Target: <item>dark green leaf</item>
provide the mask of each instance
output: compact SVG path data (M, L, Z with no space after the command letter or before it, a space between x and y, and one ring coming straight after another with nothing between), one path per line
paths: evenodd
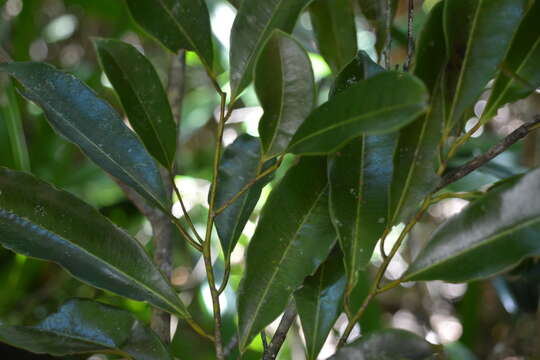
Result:
M332 153L351 140L361 135L375 135L389 133L397 130L414 120L426 110L427 92L425 87L420 80L410 74L391 71L379 74L364 81L358 83L332 98L327 102L314 110L294 135L288 150L293 153L300 154L325 154Z
M265 205L255 233L249 245L246 261L246 268L238 295L239 341L240 350L244 351L256 334L269 324L285 309L290 297L308 275L313 274L320 264L325 260L336 240L336 235L329 217L326 172L326 159L314 157L302 159L288 171L284 178L271 194Z
M309 12L314 32L318 45L319 51L328 63L333 72L336 73L349 63L356 53L357 49L357 44L355 18L353 3L349 0L316 0L309 6Z
M67 192L56 189L44 182L30 175L0 167L0 244L11 250L29 256L57 263L79 279L93 286L104 289L135 300L146 301L157 307L185 318L190 317L182 303L163 275L154 265L139 242L113 224L96 210Z
M377 38L376 45L376 49L379 54L382 52L388 35L387 20L388 13L386 9L387 3L390 3L390 11L391 21L393 21L395 15L399 4L399 0L358 0L361 12L371 24L375 30Z
M339 248L335 248L326 261L322 264L314 275L306 279L302 288L297 291L294 296L296 306L302 325L303 332L306 340L307 355L307 359L312 360L316 359L342 309L342 301L344 292L346 285L346 278L343 267L342 253Z
M496 72L505 54L513 35L521 20L525 11L527 0L453 0L445 2L444 16L445 32L447 39L447 46L453 68L459 69L459 75L456 80L453 95L453 100L448 112L448 126L451 127L458 122L468 108L474 104Z
M130 123L143 142L150 153L165 167L170 169L173 164L176 150L176 127L167 97L158 75L149 60L134 47L126 43L114 40L99 39L95 41L96 47L104 70L119 96L128 117Z
M253 68L256 60L266 41L270 36L274 29L280 29L287 33L291 32L301 12L312 0L243 0L232 29L231 36L230 64L231 68L231 86L232 92L231 99L234 101L249 84L252 78Z
M264 114L259 123L259 131L264 151L264 158L270 158L280 154L286 149L293 135L312 110L315 100L315 83L310 61L306 52L298 42L283 32L276 30L266 44L258 59L255 74L255 86L257 95L264 110Z
M527 256L540 255L540 243L538 239L540 228L540 169L536 169L522 177L514 178L497 186L480 199L472 203L458 215L451 218L437 229L429 242L412 263L404 276L405 280L442 280L454 282L462 282L487 277L512 267Z
M220 208L244 187L254 179L262 169L261 146L258 138L245 134L240 136L230 145L225 149L220 164L218 175L218 182L216 198L216 208ZM272 178L269 176L251 187L248 191L229 206L215 218L216 226L224 253L228 256L232 252L250 216L258 201L263 187Z
M356 341L341 348L330 360L429 360L434 360L438 358L438 352L435 347L422 338L412 333L402 330L392 329L382 331L373 333L363 337Z
M330 188L330 211L333 223L339 236L340 245L344 254L344 261L348 276L350 286L355 285L357 272L368 264L376 244L383 232L387 223L388 207L388 193L392 176L393 166L392 162L396 141L395 134L376 136L362 136L351 141L337 153L329 158L328 173ZM357 83L371 77L385 70L369 59L367 53L362 52L338 75L331 94L336 95Z
M482 116L482 122L486 122L496 115L497 109L507 103L513 102L526 97L533 93L536 88L540 87L540 26L537 25L540 18L540 1L536 1L528 11L514 36L511 46L502 63L502 70L499 74L495 82L487 105Z
M417 57L414 72L427 86L432 95L430 108L426 114L400 131L397 147L394 158L394 171L390 195L390 216L392 224L405 219L417 210L421 201L434 187L439 182L435 170L435 161L442 132L442 128L446 100L444 86L446 79L445 69L447 62L445 47L443 27L443 14L444 2L440 2L431 11L420 35L417 47Z
M73 76L58 70L49 65L41 63L8 63L0 65L0 71L5 71L18 80L24 87L23 93L25 97L41 106L44 110L48 120L58 133L79 146L84 153L98 165L108 172L136 190L144 197L168 211L170 201L165 190L156 164L136 136L129 130L115 110L85 85Z
M0 341L31 352L41 354L45 353L58 356L82 353L112 353L131 357L136 360L166 360L172 358L164 345L150 329L142 324L129 312L88 300L73 299L69 301L62 306L57 313L51 315L38 324L32 327L12 326L0 322Z
M128 7L135 21L146 31L153 36L171 51L175 53L182 49L195 51L199 56L207 69L211 70L213 62L213 47L211 37L211 32L210 19L207 6L204 0L127 0Z

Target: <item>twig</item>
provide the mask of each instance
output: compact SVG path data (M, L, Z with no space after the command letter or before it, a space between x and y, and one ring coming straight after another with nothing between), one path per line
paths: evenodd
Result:
M297 315L297 311L294 303L290 303L286 309L278 327L266 352L265 352L263 356L263 360L275 360L284 342L288 332L294 321Z
M446 186L462 178L491 160L503 152L508 148L537 128L540 123L540 115L536 115L534 120L524 124L502 140L502 141L491 148L485 153L473 159L464 165L452 172L444 176L435 191L439 191Z
M203 240L198 233L192 220L188 212L180 192L174 180L174 178L171 173L171 182L174 190L181 206L182 211L184 216L197 240L202 244Z
M226 346L224 350L224 356L227 357L228 357L233 350L237 347L238 343L238 336L236 335L234 335L232 339L230 341Z
M262 330L260 334L261 339L263 346L263 354L267 353L268 351L268 344L266 335L265 330Z
M404 71L408 72L409 71L414 53L414 36L413 32L414 12L414 0L408 0L408 28L407 32L408 40L407 59L404 65Z
M392 19L391 0L386 0L385 9L385 17L386 25L385 23L386 33L385 42L383 50L385 61L385 69L390 70L391 63L390 57L392 38L391 29L392 31ZM385 1L381 0L379 1Z

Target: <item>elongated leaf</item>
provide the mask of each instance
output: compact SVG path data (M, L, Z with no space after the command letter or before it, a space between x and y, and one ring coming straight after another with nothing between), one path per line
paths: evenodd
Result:
M113 224L96 210L67 192L56 189L31 175L0 167L0 244L13 251L29 256L54 262L62 266L74 276L88 284L135 300L146 301L157 307L185 318L190 317L182 303L163 275L154 265L139 242Z
M249 245L246 261L246 269L241 284L238 296L239 344L242 353L256 334L269 324L285 309L291 295L303 282L304 278L313 273L328 255L336 240L336 235L329 217L326 174L326 160L322 158L304 158L289 170L278 186L274 189L265 205L255 233Z
M467 109L474 104L496 72L510 43L511 39L521 20L526 8L527 0L453 0L445 2L444 17L445 31L448 43L447 47L454 67L459 68L460 71L456 81L453 99L448 116L448 126L451 127L456 124ZM470 18L463 14L474 14Z
M328 154L337 150L349 141L361 135L376 135L388 133L398 130L415 119L426 110L427 92L425 87L420 80L410 74L395 72L385 72L354 85L331 99L327 102L314 110L298 130L291 141L288 151L297 154Z
M335 355L330 358L332 360L428 360L435 360L439 351L431 344L422 338L412 333L402 330L392 329L382 331L373 333L362 337L358 340L341 348Z
M280 154L286 149L293 135L312 110L315 102L315 83L311 63L306 52L298 42L283 32L276 30L265 46L258 59L255 74L255 86L257 95L264 110L264 114L259 123L259 131L264 151L264 157L269 158Z
M115 40L100 39L95 41L96 47L104 70L119 96L131 124L151 154L166 168L170 168L173 163L176 150L176 126L166 94L158 75L150 62L134 46Z
M314 32L320 53L325 59L334 73L339 71L353 59L357 50L357 43L355 19L355 15L353 5L350 0L315 0L309 7L309 12Z
M507 103L513 102L526 97L533 93L536 88L540 87L540 26L538 26L538 19L540 19L540 2L536 1L528 11L514 36L511 46L502 63L502 70L499 74L495 82L487 105L482 116L481 122L487 122L495 115L498 108Z
M199 56L207 69L211 70L213 62L213 47L211 37L211 29L208 9L204 0L127 0L127 4L132 15L136 22L146 31L153 36L167 48L174 53L181 49L191 50L196 52Z
M427 86L432 95L430 108L427 113L400 131L397 147L394 158L394 170L392 184L390 192L390 217L394 223L404 220L417 210L421 201L434 187L439 182L435 170L436 166L435 161L441 136L445 113L446 99L445 87L447 76L446 71L447 59L445 48L443 25L443 14L444 2L439 2L431 11L420 35L417 47L417 57L414 72Z
M157 165L137 138L127 127L117 113L108 103L101 99L89 88L73 76L58 70L49 65L41 63L9 63L0 65L0 71L5 71L18 80L24 87L23 95L43 108L49 121L56 131L80 147L83 152L98 165L108 172L136 190L144 197L168 211L170 202L167 196L158 170Z
M31 352L41 354L45 353L57 356L85 353L107 352L131 357L136 360L166 360L172 358L164 345L154 333L147 327L143 325L129 312L88 300L76 299L67 302L56 313L49 316L34 327L12 326L0 322L0 341Z
M306 339L307 355L307 359L312 360L316 359L342 309L342 300L346 284L346 277L343 269L342 252L336 247L332 252L326 261L322 264L314 275L306 279L302 288L297 291L294 296L296 306L302 325L303 332Z
M344 254L344 261L348 276L350 286L355 285L357 272L368 264L376 244L383 232L387 223L388 207L388 193L392 176L393 166L392 162L396 141L395 133L378 136L362 136L351 141L337 153L329 158L328 175L330 186L330 209L331 217L339 237L339 242ZM385 70L370 59L366 53L360 52L356 58L340 73L335 82L331 94L335 95L345 90L358 82L371 77Z
M218 184L216 198L216 208L220 208L245 186L253 180L262 169L261 146L258 138L245 134L240 136L229 146L225 149L220 164L218 175ZM228 255L232 252L249 218L259 199L263 186L272 178L270 177L262 179L216 217L215 221L217 230L224 253Z
M370 23L375 30L376 36L376 43L375 47L379 55L382 53L388 36L387 16L390 15L392 24L399 4L399 0L358 0L361 12ZM390 4L390 12L387 11L387 4Z
M270 36L274 29L280 29L287 33L291 32L301 12L312 0L268 0L264 1L256 0L243 0L236 18L234 22L231 34L231 50L230 55L232 100L234 101L251 81L254 64L265 42Z
M471 204L459 214L451 218L437 229L429 242L412 263L404 276L408 280L442 280L454 282L462 282L487 277L507 269L528 256L540 255L540 243L538 239L540 228L540 169L535 169L524 176L509 180L497 186L480 199Z

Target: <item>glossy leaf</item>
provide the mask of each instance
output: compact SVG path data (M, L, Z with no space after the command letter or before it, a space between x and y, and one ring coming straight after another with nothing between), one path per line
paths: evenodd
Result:
M523 176L506 181L490 191L480 199L472 203L460 213L441 225L434 233L431 239L412 263L404 276L405 280L443 280L453 282L462 282L487 277L510 268L528 256L540 255L540 243L538 239L540 228L540 169L536 169Z
M327 62L335 74L348 64L355 55L357 50L357 43L355 19L353 4L350 0L315 0L309 7L309 12L314 33L320 53Z
M244 187L254 179L262 169L261 146L258 138L245 134L240 136L230 145L225 149L220 164L218 175L218 184L216 198L216 208L220 208ZM229 206L215 218L216 227L224 253L228 255L232 252L249 218L259 199L263 186L272 178L269 176L251 187L246 193Z
M311 63L306 52L298 42L283 32L276 30L266 44L258 59L255 74L255 90L265 113L258 124L265 158L270 158L280 154L286 149L292 137L300 125L310 113L314 105L315 99L315 83Z
M344 261L351 287L356 283L356 276L358 271L368 265L375 246L386 226L388 211L388 193L392 176L393 165L392 161L396 143L396 138L394 134L375 136L362 136L353 140L346 145L337 153L329 158L328 175L330 186L330 209L331 217L339 237L339 242L344 254ZM370 59L366 53L360 52L356 58L339 74L330 95L338 94L358 82L371 77L385 70Z
M291 141L288 151L297 154L326 154L334 152L351 140L361 135L379 135L396 131L414 120L426 110L427 94L425 87L420 80L410 74L391 71L379 74L362 82L357 83L314 110L298 130Z
M298 290L294 296L296 306L302 325L303 332L306 340L307 356L307 360L312 360L316 359L328 336L342 309L342 300L347 281L343 268L342 252L336 247L332 252L326 261L322 264L314 275L307 278L304 283L303 287Z
M445 114L446 96L445 92L447 59L445 49L443 26L443 14L444 2L439 2L431 11L419 37L414 73L423 80L431 93L431 106L427 113L400 131L394 159L394 170L392 184L390 192L390 217L393 223L405 220L417 210L422 200L434 187L440 181L435 171L436 165L435 161L442 132L442 126Z
M329 217L326 174L326 162L324 158L311 157L302 159L290 169L280 183L272 192L264 207L257 228L248 248L246 260L246 267L238 295L239 337L239 349L243 352L256 334L269 324L285 309L293 292L302 284L305 277L314 273L320 264L326 259L336 240L336 235Z
M148 150L164 167L169 168L173 165L176 149L176 126L166 94L158 75L149 60L130 44L108 39L100 39L95 41L97 50L103 69L118 94L127 115L130 123L145 145Z
M540 87L540 26L538 26L538 19L540 19L540 2L536 1L528 11L514 36L511 46L502 63L502 70L499 74L494 84L489 100L483 113L481 121L486 122L496 115L497 109L507 103L513 102L526 97L533 93L536 88Z
M199 56L207 69L211 70L213 62L213 46L211 38L211 30L209 12L206 4L204 0L127 0L127 4L132 15L136 22L146 31L153 36L167 48L174 53L181 49L195 51Z
M129 130L115 110L106 102L100 98L89 88L73 76L42 63L9 63L0 65L0 71L5 71L18 80L24 86L23 95L43 108L48 120L56 131L72 142L79 146L84 153L99 166L126 184L132 187L144 197L168 211L170 202L166 194L156 163L135 135Z
M182 303L163 275L155 266L139 242L117 227L93 208L67 192L58 189L28 174L7 169L0 167L0 244L6 248L25 255L54 262L60 265L78 279L93 286L133 299L148 302L157 307L185 318L190 317Z
M403 330L393 329L389 329L378 332L372 333L362 337L358 340L341 348L330 360L428 360L434 360L438 358L438 350L428 342L422 338L412 333Z
M453 0L445 2L444 16L445 32L447 39L447 47L453 67L459 68L459 74L456 81L453 93L453 100L449 109L448 126L451 127L458 122L468 108L474 104L496 72L510 43L511 39L523 16L528 0ZM472 14L472 17L464 16L464 14Z
M232 100L236 99L240 93L251 83L253 68L256 60L265 43L275 29L279 29L287 33L291 33L301 12L312 0L268 0L264 1L256 0L243 0L234 22L231 34L231 46L230 55Z
M119 355L128 356L136 360L167 360L172 358L164 345L150 329L139 322L131 313L92 301L75 299L67 302L56 313L49 316L34 327L12 326L0 322L0 341L7 343L12 346L27 350L34 353L60 356L84 353L114 353Z
M377 39L376 40L376 49L379 54L382 52L388 35L387 22L387 14L386 7L387 1L389 1L391 8L390 15L393 21L395 15L399 4L398 0L358 0L361 12L371 24L375 30Z

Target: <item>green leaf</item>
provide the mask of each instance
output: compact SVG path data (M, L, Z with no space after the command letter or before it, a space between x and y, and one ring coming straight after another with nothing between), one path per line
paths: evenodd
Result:
M540 255L540 243L538 239L540 228L540 169L536 169L523 176L506 181L497 186L481 198L471 204L460 213L441 225L434 233L431 239L410 266L404 276L404 280L441 280L453 282L463 282L487 277L510 268L528 256Z
M328 169L328 175L330 186L330 209L331 217L339 237L339 242L344 254L344 261L351 287L355 285L358 271L364 268L368 265L375 246L384 231L387 222L388 208L388 193L392 176L393 165L392 160L396 143L396 138L395 134L376 136L362 136L351 141L337 153L329 158ZM385 70L372 61L366 53L360 52L356 58L338 75L331 92L331 97L356 84Z
M306 340L307 356L307 360L315 360L324 344L343 307L342 302L344 292L346 285L346 278L343 267L342 254L339 248L335 248L326 261L322 264L314 275L307 278L304 283L303 287L298 290L294 296L296 306L302 325L303 332Z
M190 50L196 52L207 69L211 71L213 62L213 46L211 38L211 30L209 13L205 0L127 0L127 4L132 15L136 22L146 31L153 36L167 48L171 51L175 53L182 49Z
M290 169L280 183L272 192L264 207L257 228L248 248L246 260L246 267L238 295L239 337L239 345L242 352L247 348L253 337L269 324L285 309L290 297L308 275L313 274L320 264L326 259L336 240L336 235L329 217L326 172L326 159L311 157L302 159Z
M418 209L421 201L434 187L439 181L435 168L435 161L442 132L442 126L445 113L446 99L445 91L447 58L445 48L443 25L443 14L444 2L439 2L431 11L419 37L414 73L425 83L432 95L430 108L426 114L401 130L399 134L397 149L394 156L394 170L390 195L390 211L389 215L392 224L405 220Z
M379 135L396 131L414 120L426 110L427 96L426 88L420 80L410 74L397 72L389 71L360 82L345 90L314 110L294 135L287 151L297 154L327 154L336 151L346 143L361 135Z
M279 29L287 33L291 33L301 12L312 0L243 0L234 22L231 34L230 67L231 65L231 86L232 92L231 99L233 102L249 84L252 78L253 67L257 58L265 43L270 36L274 29Z
M133 188L144 197L168 211L170 202L162 182L157 165L136 136L129 130L115 110L106 102L100 98L89 88L73 76L58 70L47 64L31 63L9 63L0 65L0 71L5 71L15 78L24 86L23 95L43 108L48 120L56 131L72 142L79 146L84 153L99 166L120 180Z
M255 74L255 87L257 95L264 110L264 114L259 123L259 131L264 151L264 158L270 158L280 154L286 149L293 135L312 110L315 102L315 82L310 60L306 52L298 42L283 32L276 30L266 44L258 59Z
M481 121L485 123L495 116L498 109L507 103L513 102L526 97L535 91L536 88L540 87L540 26L538 26L538 19L540 19L540 2L536 1L528 11L514 36L511 46L504 59L502 65L502 70L499 74L494 84L489 100L483 113Z
M150 61L133 46L119 41L107 39L97 39L95 43L102 66L108 78L117 92L128 117L130 123L143 142L150 153L165 167L169 169L173 165L176 149L176 126L166 94L158 75Z
M315 0L309 7L309 12L315 36L320 53L327 62L334 73L338 72L353 59L357 50L357 43L355 17L353 5L350 0Z
M27 350L34 353L61 356L84 353L114 353L125 357L128 356L136 360L167 360L172 358L165 346L150 329L139 322L131 313L89 300L73 299L61 306L57 313L50 315L37 325L31 327L11 326L0 322L0 340L12 346Z
M513 35L523 16L528 0L453 0L445 2L444 17L445 31L452 67L460 70L454 86L453 100L449 109L447 123L450 128L459 121L467 109L473 105L485 89L486 85L495 75L509 45Z
M0 244L12 251L33 257L54 262L60 265L80 280L91 285L135 300L146 301L157 307L185 318L190 317L177 295L163 275L155 266L139 242L117 227L93 208L67 192L55 188L31 175L0 167Z
M438 352L434 346L422 338L412 333L403 330L393 329L389 329L378 332L375 332L362 337L358 340L341 348L330 360L423 360L434 360L438 358Z
M258 138L245 134L240 136L224 150L218 173L218 182L216 198L216 208L220 208L258 175L262 167L261 146ZM224 254L229 255L233 250L249 218L259 199L262 189L271 178L270 176L259 181L215 218L216 227Z
M375 30L377 39L375 48L380 55L382 51L388 35L387 22L387 14L386 7L387 1L390 1L391 10L390 14L392 23L395 16L399 2L398 0L362 0L358 0L361 12L371 24Z

